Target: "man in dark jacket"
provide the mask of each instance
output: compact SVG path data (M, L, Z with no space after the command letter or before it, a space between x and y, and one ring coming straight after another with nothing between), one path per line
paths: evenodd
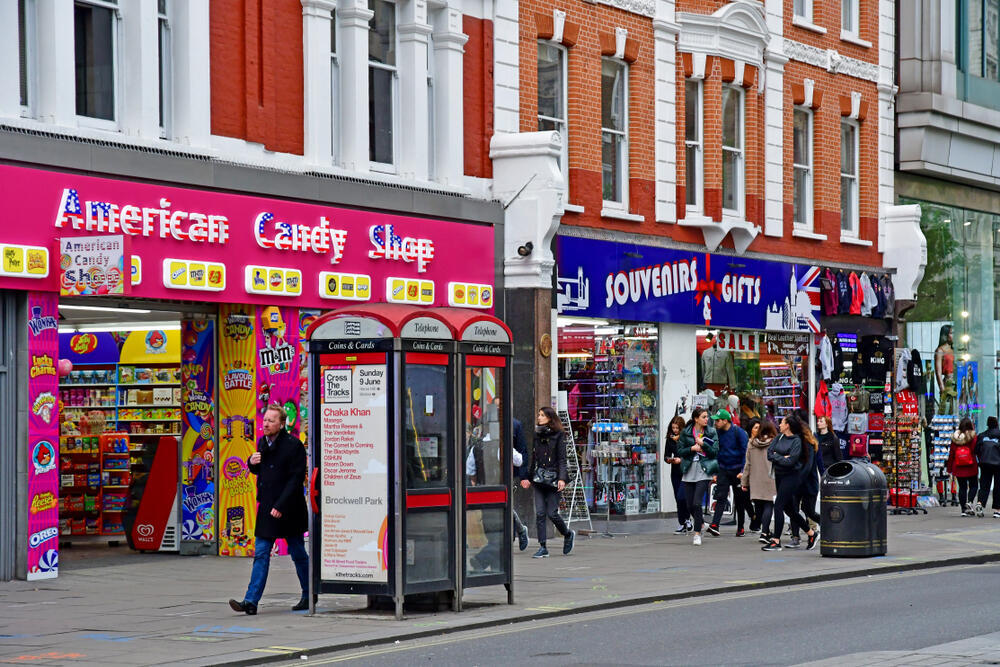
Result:
M520 480L528 478L529 463L528 459L527 446L520 420L513 418L513 449L521 456L521 464L513 467L514 484L518 484ZM523 551L527 548L529 540L528 530L514 510L513 515L513 525L515 534L518 538L519 550Z
M748 492L742 490L740 479L745 464L748 437L745 431L732 423L732 417L728 410L720 409L713 417L717 433L719 471L716 476L715 498L716 504L713 519L707 529L710 535L720 536L719 526L730 488L734 491L734 512L737 518L737 536L742 537L745 533L744 526L745 514L751 514L751 522L754 521Z
M308 609L309 570L303 535L308 529L308 517L303 488L306 475L307 461L304 445L288 434L285 428L287 415L279 405L267 406L262 422L263 436L257 441L257 451L248 458L249 471L257 476L257 498L258 506L255 530L255 553L250 583L243 601L232 599L228 602L234 611L255 615L267 580L271 552L276 539L285 538L302 590L301 600L291 609L296 611Z
M1000 518L1000 430L997 417L991 415L987 420L987 430L978 436L976 442L976 455L980 469L980 483L978 501L974 511L979 516L983 516L983 509L989 497L992 484L993 487L993 518Z

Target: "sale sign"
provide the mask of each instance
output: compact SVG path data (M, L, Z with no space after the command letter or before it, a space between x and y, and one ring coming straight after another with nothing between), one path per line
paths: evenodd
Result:
M104 235L102 236L86 236L60 239L60 294L64 296L90 296L121 295L125 294L125 258L124 237L120 235Z

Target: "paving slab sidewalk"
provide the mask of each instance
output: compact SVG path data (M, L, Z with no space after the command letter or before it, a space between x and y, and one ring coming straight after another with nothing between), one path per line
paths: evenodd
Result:
M380 642L642 602L791 583L860 576L887 571L973 562L1000 561L1000 520L959 518L954 508L940 508L925 516L889 516L889 553L885 558L855 559L823 558L817 551L762 552L755 537L735 538L733 527L723 527L722 538L705 537L703 547L692 547L690 537L672 535L673 521L641 521L613 524L615 530L630 533L616 538L580 537L573 555L563 558L556 539L551 559L531 560L532 549L514 554L515 605L507 605L503 586L468 590L465 612L409 612L401 622L388 613L366 611L364 597L322 595L316 616L289 611L300 595L289 557L273 558L270 579L257 616L238 615L229 610L227 599L241 598L249 578L249 559L136 554L120 548L95 558L91 549L84 557L65 550L58 580L0 583L0 663L63 664L196 665L251 664Z

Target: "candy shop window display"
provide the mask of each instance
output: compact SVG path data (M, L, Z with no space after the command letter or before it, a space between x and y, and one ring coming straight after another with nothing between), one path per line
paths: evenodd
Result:
M658 346L657 325L648 323L612 323L602 320L559 318L559 390L567 392L568 412L583 476L587 501L593 511L615 514L659 513L660 497L657 464L659 460L658 380Z

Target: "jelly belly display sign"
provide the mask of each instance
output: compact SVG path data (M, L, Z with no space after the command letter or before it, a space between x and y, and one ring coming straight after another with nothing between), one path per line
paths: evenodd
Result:
M255 329L256 307L247 305L221 305L219 312L219 411L221 428L219 434L219 554L225 556L253 556L256 509L256 479L249 471L247 460L255 450L256 433L255 429L256 389L256 363L257 349Z
M352 355L359 362L352 365L322 365L318 379L320 385L314 393L320 399L320 452L322 518L321 533L321 579L325 581L343 581L357 583L387 583L388 566L388 510L387 367L384 354Z
M282 304L329 309L360 301L397 301L439 306L454 305L490 311L493 305L494 265L494 228L490 225L429 219L76 175L0 165L0 199L7 219L18 222L0 230L0 246L48 251L53 236L71 244L75 238L114 235L124 236L132 259L129 269L132 296L146 298L191 299L224 303ZM10 262L11 272L0 273L0 287L60 291L60 272L48 271L46 262L22 259ZM487 286L486 299L478 286L476 300L454 284Z
M181 495L181 539L186 542L210 542L215 540L215 385L214 322L207 320L183 320L181 332L182 360L181 368L182 386L181 390L182 404Z
M28 500L28 533L27 580L33 580L56 577L58 573L59 510L58 505L59 477L59 423L57 362L59 351L57 298L55 294L31 292L28 296L27 349L30 362L28 390L28 453L30 458L27 467Z
M60 239L60 296L105 296L124 295L126 284L125 261L125 243L123 235L105 235L101 236L83 236Z
M817 267L633 244L560 236L557 244L558 264L557 308L560 314L623 320L668 322L684 324L780 331L819 331L820 296Z

